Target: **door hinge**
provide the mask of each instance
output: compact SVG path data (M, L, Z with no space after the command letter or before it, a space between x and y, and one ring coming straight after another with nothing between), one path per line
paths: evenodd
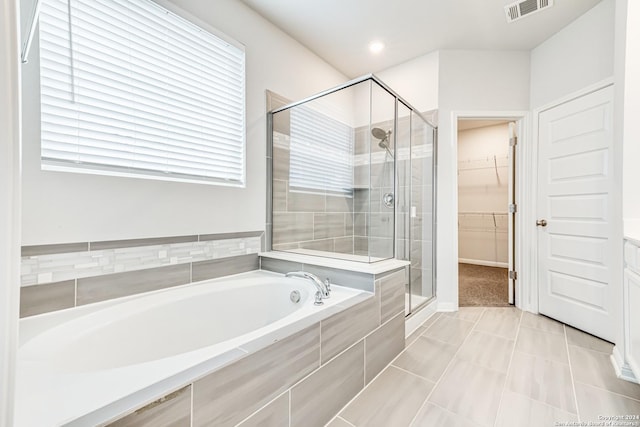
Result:
M516 280L517 280L517 275L518 277L517 271L509 271L508 275L509 279Z
M512 147L517 145L517 140L519 139L515 136L509 139L509 146L511 146Z
M511 213L516 213L517 211L517 204L513 203L508 205L508 212Z

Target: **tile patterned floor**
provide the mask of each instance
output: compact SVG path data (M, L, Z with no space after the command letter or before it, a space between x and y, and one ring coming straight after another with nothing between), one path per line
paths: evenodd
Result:
M403 427L407 426L458 427L558 427L563 423L599 421L599 416L640 415L640 386L616 378L609 357L613 348L611 344L548 318L511 308L462 307L457 313L437 313L425 322L406 342L406 349L329 423L328 427ZM640 427L640 419L625 425Z

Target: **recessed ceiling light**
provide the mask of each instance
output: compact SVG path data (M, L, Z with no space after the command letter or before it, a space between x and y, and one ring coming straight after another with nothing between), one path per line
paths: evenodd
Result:
M376 54L380 53L384 48L384 44L382 42L378 41L374 41L369 44L369 49L371 53Z

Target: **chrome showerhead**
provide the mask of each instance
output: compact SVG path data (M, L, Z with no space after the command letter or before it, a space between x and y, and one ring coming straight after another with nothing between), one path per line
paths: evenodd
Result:
M371 131L372 134L376 139L383 140L387 139L391 132L392 131L387 132L380 128L374 127Z
M391 134L391 130L385 132L383 129L375 127L370 131L375 138L380 140L378 144L380 148L384 148L389 155L393 158L393 154L391 152L389 145L389 138Z

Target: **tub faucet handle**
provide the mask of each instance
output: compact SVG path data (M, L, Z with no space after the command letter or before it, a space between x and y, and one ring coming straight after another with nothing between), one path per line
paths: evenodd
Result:
M324 304L323 300L323 296L322 292L318 290L315 294L315 298L314 305L318 306Z
M324 282L325 288L328 294L329 293L331 292L331 285L330 278L326 278Z

